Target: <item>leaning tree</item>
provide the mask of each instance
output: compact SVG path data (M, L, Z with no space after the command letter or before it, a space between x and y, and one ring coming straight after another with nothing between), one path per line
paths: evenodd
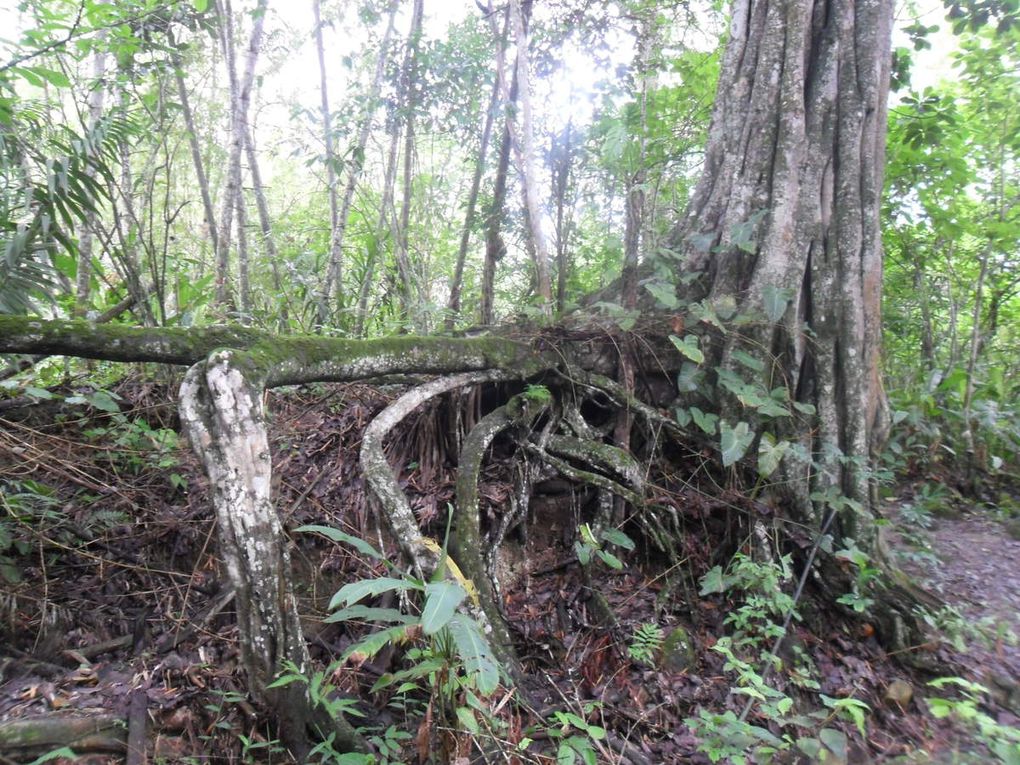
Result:
M704 442L707 438L733 479L769 473L779 515L813 532L799 562L806 570L817 564L834 594L850 586L827 550L851 544L880 561L869 466L889 424L879 374L879 305L882 263L879 225L893 5L892 1L736 0L706 149L703 175L671 241L675 291L653 290L670 310L667 319L641 325L663 339L672 334L675 364L619 358L606 351L621 347L634 354L655 344L649 336L628 343L576 341L577 332L555 347L548 333L539 337L399 338L365 341L273 336L250 328L138 329L20 317L0 317L0 352L67 355L124 361L155 361L189 366L180 394L182 423L212 482L223 559L237 598L243 658L253 688L278 712L287 741L298 750L316 717L300 689L267 687L286 661L305 667L308 657L292 593L286 540L271 497L271 469L262 392L267 387L318 381L366 380L401 372L428 376L381 413L364 436L361 459L367 483L409 565L426 574L436 565L434 546L424 537L383 453L383 439L409 411L445 392L486 384L510 397L464 429L452 556L480 589L480 618L511 667L513 659L480 549L477 481L482 457L498 434L511 432L524 465L543 464L593 488L604 513L612 513L614 494L633 506L635 523L664 549L679 530L668 514L646 505L643 466L663 433ZM911 609L918 593L894 579L874 595L876 624L886 642L903 648L912 637ZM625 410L638 438L589 422L583 405L594 398L600 406ZM621 368L679 373L678 389L636 383ZM337 742L352 749L364 744L342 719ZM542 381L552 396L533 395L507 381ZM526 506L529 483L525 469L516 493ZM632 454L613 441L633 445Z

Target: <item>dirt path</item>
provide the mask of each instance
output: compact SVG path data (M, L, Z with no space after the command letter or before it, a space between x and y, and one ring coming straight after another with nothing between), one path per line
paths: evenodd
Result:
M990 518L986 508L967 509L960 517L939 517L911 512L913 505L904 503L899 512L897 552L904 570L945 601L949 607L937 617L938 627L962 649L960 659L974 679L986 685L998 702L1020 716L1020 541L1010 536L1002 524ZM1020 723L1017 717L1011 724Z

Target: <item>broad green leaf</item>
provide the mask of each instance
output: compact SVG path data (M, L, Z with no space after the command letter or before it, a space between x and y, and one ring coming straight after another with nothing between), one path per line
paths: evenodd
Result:
M604 540L628 550L635 550L635 544L631 538L623 532L615 528L608 528L601 531L601 535Z
M87 400L94 408L111 413L116 413L120 411L120 407L109 392L102 390L97 390L87 395Z
M700 350L698 337L694 335L686 335L682 340L675 335L670 335L669 339L682 355L698 365L704 361L704 353Z
M623 570L623 564L621 560L605 550L597 549L595 552L602 561L611 568L615 570Z
M205 12L208 7L208 0L192 0L192 4L195 12L200 14Z
M703 412L699 407L691 407L690 412L695 422L702 431L709 435L714 435L716 431L716 424L718 420L718 415Z
M458 707L456 711L457 718L460 723L462 728L472 734L478 734L480 731L474 711L467 707Z
M841 731L831 728L822 728L819 732L818 737L825 746L833 752L837 760L841 762L847 761L847 753L848 743L846 735Z
M790 444L785 440L777 442L775 437L770 433L764 433L759 444L758 455L758 471L761 476L766 477L770 476L778 467Z
M329 605L329 611L341 605L349 606L366 597L378 595L385 592L394 591L400 592L419 588L413 583L406 580L387 577L383 577L375 579L353 582L343 586L332 598Z
M800 412L808 415L812 415L816 414L816 408L812 404L801 402L794 401L792 405L796 410Z
M574 546L575 554L577 555L579 563L583 566L587 566L590 562L593 549L590 545L582 543L581 541L575 541Z
M744 366L754 371L759 372L763 371L765 367L764 362L757 358L739 349L731 351L734 359Z
M341 657L340 663L342 664L356 654L369 658L375 655L387 645L404 637L408 629L404 624L385 629L369 635L346 650Z
M354 605L335 612L324 618L323 622L329 623L356 620L370 622L387 622L409 624L417 621L416 618L403 613L396 609L388 608L378 608L359 605Z
M478 691L484 695L491 695L499 686L499 668L486 641L473 620L461 614L455 614L450 621L448 627L467 675L474 680Z
M676 288L671 284L660 282L649 282L644 285L645 289L650 293L660 305L668 310L676 309L679 305L679 301L676 296Z
M703 374L696 364L689 361L684 361L681 366L681 369L677 377L677 389L679 393L689 393L698 390Z
M44 388L33 386L26 386L25 391L26 395L30 396L30 397L42 400L48 400L56 398L55 394Z
M692 417L690 413L686 408L679 407L674 411L675 418L679 425L685 427L692 422Z
M793 290L789 288L778 288L773 285L766 285L763 290L763 301L766 314L770 321L774 323L779 321L785 313L789 301L793 296Z
M754 435L747 422L741 421L735 426L730 426L728 422L720 421L720 440L722 459L724 467L732 465L744 456L754 439Z
M426 635L433 635L448 624L458 606L467 598L467 592L460 584L450 581L441 581L427 584L425 588L426 599L421 618L422 629Z
M330 527L312 524L299 527L294 531L300 532L317 533L335 542L342 542L351 545L360 552L376 560L385 560L385 557L379 552L369 543L359 538Z

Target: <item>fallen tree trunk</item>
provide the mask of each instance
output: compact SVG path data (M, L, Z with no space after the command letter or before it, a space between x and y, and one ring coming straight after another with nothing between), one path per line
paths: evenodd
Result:
M110 752L121 753L126 750L127 735L124 717L112 715L75 716L60 714L52 714L13 719L0 722L0 752L5 758L67 747L73 748L79 754L87 752Z

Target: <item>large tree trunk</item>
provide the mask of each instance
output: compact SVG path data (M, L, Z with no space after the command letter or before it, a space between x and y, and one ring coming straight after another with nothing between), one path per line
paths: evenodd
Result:
M810 480L790 456L773 478L785 494L791 516L817 530L828 527L840 543L852 539L865 553L880 558L869 465L888 432L888 412L879 372L882 255L879 220L883 175L893 2L884 0L853 4L840 2L736 0L706 149L705 168L674 241L687 269L702 273L693 294L722 315L749 319L737 332L712 332L708 357L731 383L735 377L767 393L783 387L809 421L794 422L801 417L771 417L738 402L732 383L719 385L715 402L729 428L745 420L753 429L802 446L815 461ZM899 633L908 598L890 588L898 614L882 625ZM749 373L745 353L759 358L761 367Z

